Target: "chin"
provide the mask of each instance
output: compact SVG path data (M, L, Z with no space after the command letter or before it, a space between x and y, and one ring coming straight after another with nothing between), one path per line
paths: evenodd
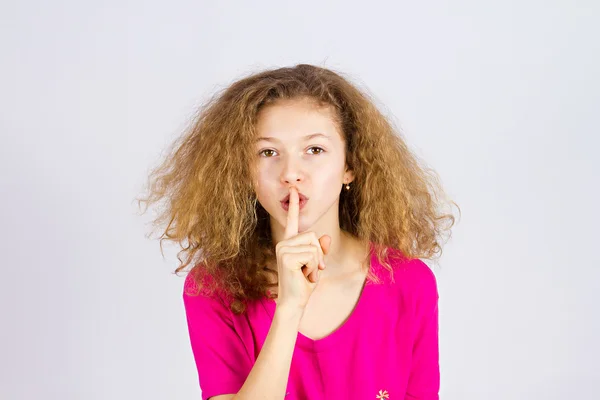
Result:
M304 218L301 214L299 217L298 226L298 232L301 233L309 230L312 226L312 224L308 223L305 222L305 216ZM282 219L278 221L283 229L284 231L287 223L287 213L283 212L283 217Z

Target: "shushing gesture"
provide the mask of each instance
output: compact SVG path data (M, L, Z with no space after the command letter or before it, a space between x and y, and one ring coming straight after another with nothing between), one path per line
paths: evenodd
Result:
M276 246L276 253L278 273L278 306L283 305L304 309L310 296L318 283L320 271L325 268L324 255L328 253L331 239L327 234L318 238L314 232L310 231L298 234L299 224L299 201L298 190L294 187L289 188L289 206L284 237Z

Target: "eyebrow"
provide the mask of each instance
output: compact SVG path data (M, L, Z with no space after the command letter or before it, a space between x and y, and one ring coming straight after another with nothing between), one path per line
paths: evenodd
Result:
M307 135L303 137L304 140L308 140L312 139L316 137L322 137L326 139L331 139L330 136L320 133L317 133L313 134ZM278 142L280 141L276 138L270 137L260 137L255 140L255 142L264 141L274 142Z

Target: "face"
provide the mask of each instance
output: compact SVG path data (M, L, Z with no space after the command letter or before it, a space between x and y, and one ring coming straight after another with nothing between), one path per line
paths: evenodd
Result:
M308 99L282 100L261 110L258 117L255 147L257 158L257 174L254 181L254 186L258 200L262 206L271 216L271 226L274 237L278 237L284 231L288 212L282 207L281 201L289 192L289 186L295 186L299 192L309 198L299 212L299 233L310 229L316 232L328 233L339 228L339 198L343 185L353 180L353 173L347 170L345 162L345 143L335 120L335 110L330 107L320 107Z

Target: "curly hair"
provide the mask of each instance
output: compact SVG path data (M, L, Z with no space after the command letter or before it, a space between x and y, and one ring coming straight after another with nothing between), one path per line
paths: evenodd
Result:
M151 172L148 182L149 194L137 202L148 205L164 201L164 207L153 222L154 227L165 227L160 236L161 250L163 240L175 241L181 249L177 255L180 265L174 272L182 272L192 263L190 274L197 288L205 288L209 294L216 290L230 299L230 309L236 313L244 313L248 301L267 295L271 286L267 275L274 272L264 266L275 257L275 246L272 242L268 214L258 201L252 184L254 152L253 143L259 111L265 106L283 99L309 98L324 106L332 106L337 117L337 123L345 142L348 169L354 171L353 191L341 190L339 212L340 228L358 239L371 242L382 265L392 273L387 257L398 253L404 258L434 258L441 255L441 238L455 223L454 215L440 211L444 198L437 174L425 166L408 148L400 133L378 109L366 93L355 86L341 73L311 65L301 64L296 66L264 71L244 77L219 92L201 107L186 132L173 143L166 158Z

